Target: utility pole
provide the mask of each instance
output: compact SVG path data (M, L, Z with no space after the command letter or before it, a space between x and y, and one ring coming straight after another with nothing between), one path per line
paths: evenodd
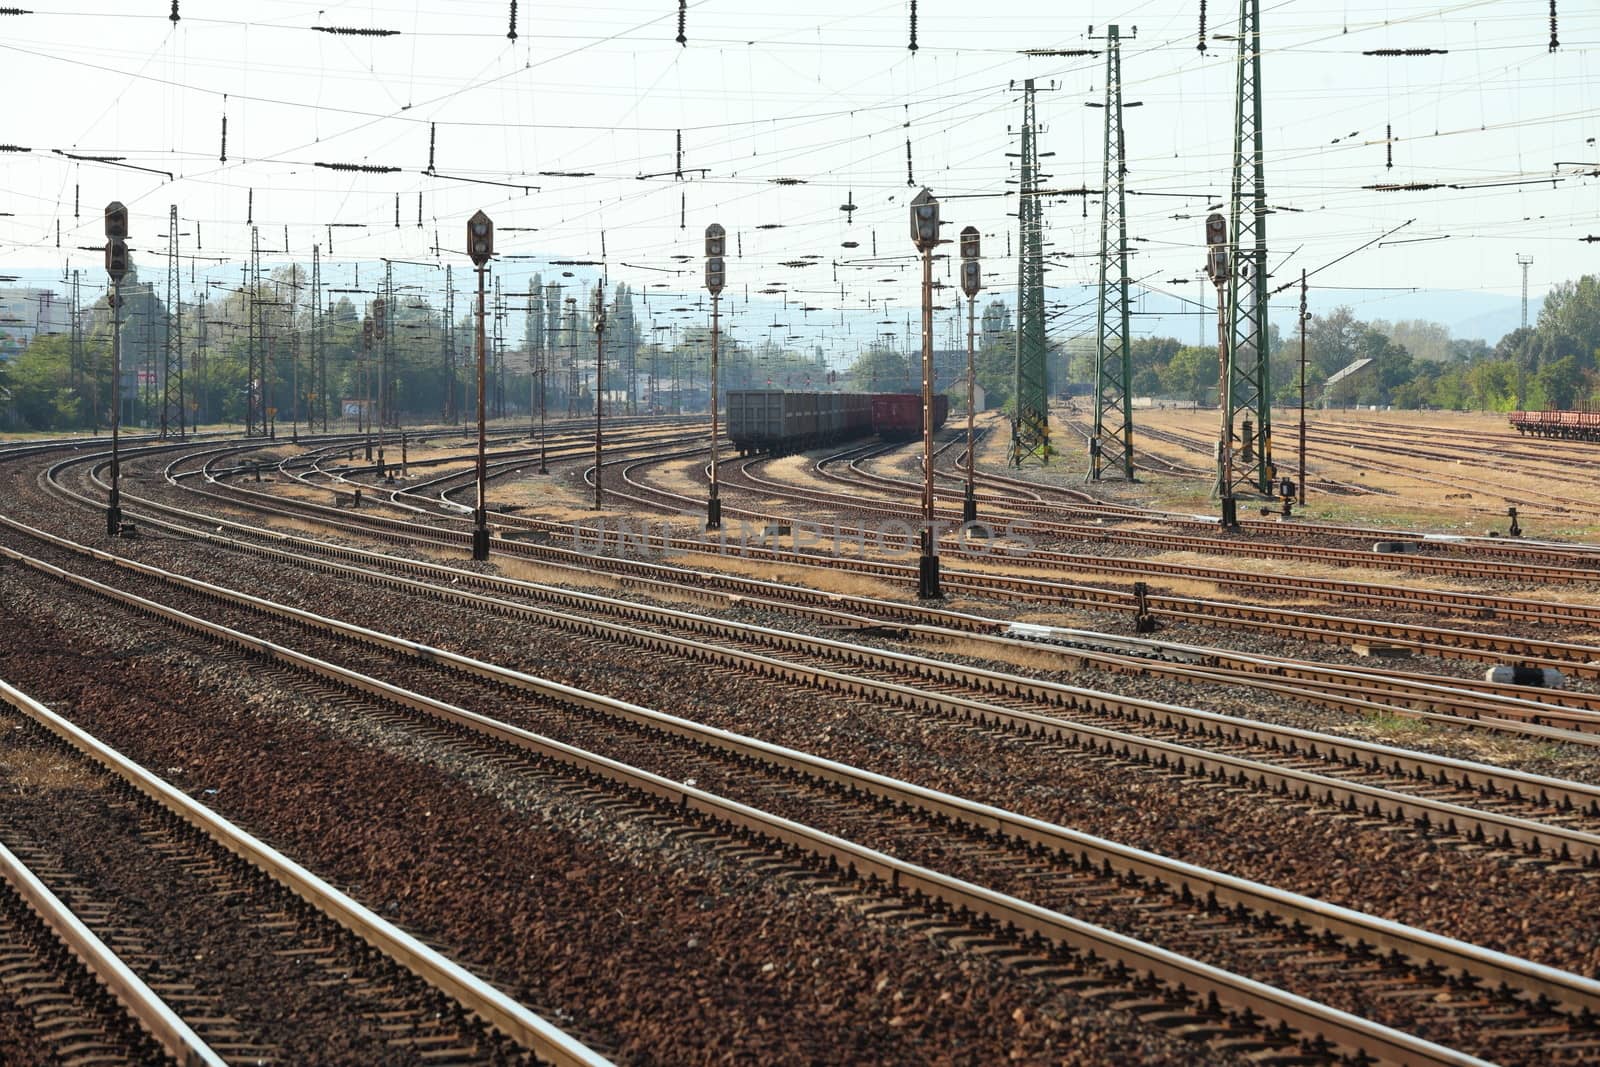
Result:
M976 227L968 226L961 231L960 244L962 259L961 285L968 304L967 357L967 467L963 506L963 524L974 523L977 517L975 493L975 385L974 350L976 297L982 288L980 256L980 233Z
M1271 496L1275 474L1271 451L1270 364L1267 285L1266 189L1261 88L1260 0L1240 0L1239 15L1234 150L1230 199L1232 267L1227 294L1229 328L1226 419L1232 440L1238 440L1239 462L1231 472L1241 486L1253 483L1260 492ZM1231 429L1241 415L1247 426L1237 437ZM1254 435L1248 431L1251 414L1255 419ZM1231 500L1233 485L1224 498Z
M472 559L482 561L489 557L489 535L486 519L485 348L485 273L488 262L493 253L493 223L481 209L468 220L468 250L478 275L478 297L476 338L477 416L476 502L474 517Z
M929 189L925 187L913 198L910 207L910 231L914 245L921 254L923 263L922 298L922 344L923 465L921 552L919 560L919 598L932 599L941 597L937 531L935 525L933 482L933 344L932 253L939 243L940 205Z
M1090 478L1099 480L1107 466L1120 471L1124 480L1134 481L1134 462L1129 305L1129 283L1125 190L1126 166L1119 25L1107 26L1107 45L1102 212L1100 235L1100 274L1098 292L1095 407L1093 436L1090 441Z
M129 268L129 255L126 240L128 233L128 211L120 201L112 201L104 212L104 231L107 238L105 249L105 268L111 283L110 298L113 312L112 385L113 392L111 481L109 489L106 516L107 536L117 536L121 533L119 435L121 416L121 370L120 347L121 309L121 282Z
M725 229L719 224L713 223L705 230L705 284L712 297L712 312L710 390L711 426L710 449L710 476L706 530L721 529L721 510L719 494L718 438L720 433L719 412L719 373L720 295L725 285Z
M1215 489L1221 504L1220 525L1226 529L1237 529L1237 508L1234 493L1232 402L1232 385L1230 347L1232 332L1227 318L1225 292L1233 275L1234 260L1230 253L1227 221L1220 213L1213 213L1207 218L1206 233L1208 252L1206 271L1217 290L1217 316L1220 428L1216 446L1217 474Z
M1043 219L1036 116L1034 79L1027 79L1024 84L1024 116L1021 130L1020 177L1018 204L1019 232L1018 319L1014 399L1016 406L1009 459L1014 468L1033 458L1047 464L1051 453L1048 416L1047 348L1044 297Z

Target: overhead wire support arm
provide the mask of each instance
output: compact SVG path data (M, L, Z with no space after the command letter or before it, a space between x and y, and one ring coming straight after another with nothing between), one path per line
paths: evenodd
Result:
M125 162L125 157L117 156L98 156L77 154L58 149L51 149L53 153L75 161L97 163L130 169L142 172L163 175L170 181L176 180L173 173L155 168L140 166Z
M1425 48L1391 48L1368 50L1362 52L1363 56L1384 57L1402 57L1444 55L1449 53L1448 49Z
M475 178L463 176L435 173L430 176L441 180L456 181L522 190L525 194L536 191L540 191L541 187L525 184L487 179Z

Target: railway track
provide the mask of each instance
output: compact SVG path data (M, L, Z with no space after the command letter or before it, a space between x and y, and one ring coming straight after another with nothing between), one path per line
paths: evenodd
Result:
M434 584L330 560L314 566L321 572L432 600L447 600L652 653L667 653L689 663L708 663L823 691L862 696L963 721L997 725L1163 769L1174 767L1328 805L1438 827L1476 842L1494 842L1600 868L1600 789L1225 715L1094 691L842 641L794 633L347 549L340 554L440 580ZM1469 710L1476 716L1510 720L1517 704L1441 685L1419 684L1396 700L1427 693L1432 721L1449 722ZM1400 689L1399 679L1366 679L1350 671L1340 686L1327 678L1307 680L1329 705L1356 713L1397 713L1397 706L1372 700L1374 682ZM1136 657L1086 653L1098 665L1216 684L1240 684L1239 673L1152 662ZM0 521L56 547L180 585L189 581L126 559ZM317 547L306 539L293 551L257 546L192 528L184 534L288 564L302 564ZM1308 685L1256 679L1256 686L1292 696L1306 695ZM551 605L536 606L455 588L463 583ZM1600 730L1600 714L1591 713L1587 726Z
M501 1062L519 1046L549 1063L598 1065L607 1062L535 1014L15 687L0 681L0 706L9 710L11 749L58 761L69 751L75 782L71 789L31 789L32 798L12 797L0 822L0 837L10 844L7 879L32 899L75 956L93 961L100 979L179 1064L316 1058L319 1050L339 1048L372 1061L429 1050L463 1062ZM463 1013L487 1020L504 1036L466 1022ZM35 876L15 862L14 851L26 856ZM169 928L170 916L187 915L182 928ZM83 1049L62 1057L68 1063L86 1054ZM125 963L105 947L113 942Z
M1470 1063L1473 1051L1504 1057L1559 1030L1577 1057L1596 1039L1577 1014L1600 1005L1600 983L1106 842L1033 819L526 676L514 679L523 698L535 700L541 723L564 722L583 742L669 761L667 774L631 765L621 758L476 714L412 688L379 679L71 574L35 560L33 568L213 639L229 641L318 677L578 769L585 781L656 797L662 810L682 813L790 860L800 853L858 879L890 905L969 930L986 944L1013 945L1020 958L1039 960L1039 947L1055 945L1057 964L1093 953L1112 967L1110 978L1093 972L1093 981L1124 989L1150 1012L1192 1014L1213 1036L1317 1056L1361 1053L1392 1062ZM1299 994L1186 954L1205 953L1362 1008L1378 1021L1327 1008ZM1139 932L1159 932L1163 948L1055 911L1068 900L1085 901ZM683 770L715 758L740 800L683 784ZM510 673L500 676L477 697L517 719L517 701L506 701ZM411 672L437 672L440 652L411 645ZM839 835L845 828L872 841L893 842L907 859ZM1251 1026L1252 1016L1295 1028L1297 1036ZM480 693L454 671L446 688L453 693ZM1434 995L1391 999L1385 993L1398 985ZM209 598L239 600L238 595L213 586ZM758 797L783 810L769 813L751 805ZM1454 1049L1428 1043L1428 1034L1447 1039ZM915 861L938 856L943 871Z
M154 1062L167 1056L182 1067L220 1067L225 1063L163 1000L10 849L0 843L0 1004L6 1005L7 1024L0 1031L6 1044L17 1057L60 1062Z
M1336 671L1290 660L1234 656L1211 650L1218 667L1234 671L1234 682L1282 689L1290 684L1319 690L1348 707L1393 711L1396 706L1472 719L1497 729L1513 728L1515 720L1573 730L1593 730L1594 701L1579 694L1544 694L1539 701L1516 700L1527 690L1459 679L1380 672ZM994 633L1006 629L1004 622L908 605L891 605L734 577L686 573L682 568L643 561L600 556L513 540L503 542L503 551L565 566L653 578L703 591L708 585L776 601L802 601L897 620ZM398 541L421 539L444 545L463 543L464 533L368 516L365 525L355 525L341 517L324 519L335 527L356 530L375 527ZM1373 627L1339 616L1326 617L1342 622L1344 630L1310 631L1310 637L1326 640L1343 633L1347 640L1370 639ZM1578 665L1578 674L1595 655L1582 646L1568 646L1545 662ZM1487 647L1517 647L1526 658L1542 651L1537 644L1502 636ZM691 539L652 538L660 547L683 551L704 550L705 544ZM1418 641L1414 647L1446 656L1473 657L1470 651ZM1147 662L1123 664L1123 669L1147 674L1163 669L1150 666ZM1416 627L1394 626L1395 639L1418 638ZM752 557L782 560L786 554L771 550L751 551ZM536 521L507 515L504 521L539 526ZM1106 590L1101 603L1118 604L1118 595ZM1174 597L1180 608L1171 614L1181 618L1186 601ZM1485 694L1491 699L1475 705L1473 694ZM1487 635L1460 632L1477 641ZM200 516L184 513L191 521L205 521ZM303 514L297 508L283 514Z

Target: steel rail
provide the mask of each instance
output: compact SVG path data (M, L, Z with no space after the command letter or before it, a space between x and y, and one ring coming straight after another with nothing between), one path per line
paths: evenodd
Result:
M1497 711L1537 723L1561 723L1570 739L1572 730L1595 729L1595 717L1586 713L1596 700L1590 696L1551 697L1546 701L1506 701L1510 695L1525 692L1526 688L1435 676L1343 671L1275 657L1259 657L1185 646L1189 654L1205 654L1229 664L1262 673L1288 675L1331 694L1359 689L1363 683L1350 684L1345 678L1371 679L1369 685L1395 692L1411 692L1410 701L1426 708L1446 707L1459 723L1557 736L1536 726L1521 727L1497 717ZM503 550L534 557L553 564L592 572L598 563L637 576L636 581L675 581L680 590L686 580L699 593L708 583L763 594L777 593L786 598L812 604L870 603L880 614L948 625L968 631L997 631L1009 624L983 617L822 593L813 590L673 568L664 565L588 555L557 548L505 540ZM366 521L403 528L419 533L381 535L396 541L417 538L423 531L450 542L464 540L465 535L434 527L421 527L386 518L369 516ZM706 548L700 542L664 539L651 534L650 543L692 551ZM1367 711L1404 711L1396 707L1344 700L1338 706ZM1179 646L1097 635L1093 640L1171 648ZM516 516L503 516L520 524L560 531L558 525ZM198 521L208 521L208 517L146 500L147 505L172 511ZM360 533L364 527L319 517L319 521L327 525ZM1472 692L1487 694L1497 704L1470 706ZM1232 677L1234 683L1263 687L1271 683ZM301 503L261 494L250 494L283 503ZM286 514L275 508L254 504L259 511ZM307 507L325 515L328 509L310 503ZM776 559L784 554L761 550L762 555ZM1580 707L1548 701L1567 699ZM1469 711L1474 717L1462 720L1459 714Z
M288 857L278 852L38 702L0 681L1 698L162 807L263 872L400 965L549 1062L570 1067L605 1067L609 1062L505 994L385 920ZM28 566L111 599L204 632L211 624L67 572L5 550L7 555ZM232 634L233 644L264 653L263 644L244 635Z
M798 848L857 877L880 880L899 893L922 894L953 908L978 912L1021 937L1037 936L1126 966L1190 993L1215 993L1221 1002L1280 1022L1343 1049L1391 1063L1483 1064L1481 1060L1156 946L860 845L804 825L234 630L1 547L0 552L28 567L170 623L394 705L410 709L654 797L671 806L750 831L782 846ZM851 787L1029 844L1084 856L1218 904L1276 915L1365 947L1393 952L1419 963L1459 973L1463 979L1516 989L1573 1011L1600 1010L1600 982L1383 919L1107 841L1007 811L682 720L627 703L527 676L553 700L581 708L653 719L762 754L767 762L790 761L811 777ZM167 786L159 799L192 804L187 796Z
M192 1029L5 845L0 842L0 875L101 985L105 987L134 1019L181 1067L226 1067L226 1061L212 1050ZM37 703L0 679L0 699L20 708Z
M594 574L596 561L614 564L642 587L712 599L715 604L730 604L747 600L837 623L840 609L848 606L884 617L905 619L936 641L968 633L975 639L1038 648L1040 640L1055 648L1064 640L1075 658L1128 672L1238 684L1302 698L1309 694L1331 706L1358 713L1412 715L1444 724L1480 726L1555 740L1600 744L1571 730L1596 727L1595 718L1569 706L1522 699L1525 688L1437 676L1353 671L1278 657L1260 656L1082 631L1010 624L982 617L836 594L742 578L729 578L726 586L738 592L718 596L705 587L706 574L657 564L582 555L567 550L510 541L505 550L538 558L547 565ZM473 572L410 561L259 528L155 502L140 501L166 513L207 524L221 522L244 533L302 545L307 550L449 577L451 582L486 585L493 580ZM1373 689L1385 691L1411 707L1373 702L1369 698ZM1514 719L1564 720L1571 729L1557 730ZM385 539L442 545L450 542L395 534ZM213 537L210 532L177 525L174 529L185 536ZM853 620L861 628L876 625L876 619L864 616ZM321 523L358 532L362 529L322 518ZM1215 667L1169 665L1160 660L1173 659ZM1004 635L1029 633L1035 640L1015 641ZM257 504L257 510L271 514L290 514Z
M502 614L521 614L551 624L696 660L715 661L765 676L944 714L1119 755L1183 773L1203 774L1322 803L1437 827L1476 841L1493 841L1600 867L1600 835L1235 756L899 684L781 660L759 653L708 645L698 637L683 638L596 620L574 620L557 612L464 592L456 596ZM1022 695L1053 706L1104 712L1114 709L1123 717L1203 727L1208 734L1219 730L1218 720L1207 713L1154 701L1065 686L822 639L750 627L808 651L896 666L909 675L938 675L981 691ZM133 572L343 638L379 647L503 685L547 695L537 682L520 672L237 591L89 547L40 531L25 528L30 535ZM1302 731L1282 732L1268 724L1234 719L1231 734L1253 733L1257 743L1339 751L1344 759L1406 767L1414 773L1461 780L1467 788L1519 794L1525 788L1557 805L1600 814L1600 789L1456 760L1438 764L1419 754ZM437 598L441 592L409 579L395 579L400 588ZM704 630L716 621L676 613Z

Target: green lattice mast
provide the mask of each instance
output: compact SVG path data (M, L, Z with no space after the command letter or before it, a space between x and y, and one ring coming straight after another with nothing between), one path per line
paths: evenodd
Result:
M1091 477L1098 481L1107 469L1130 481L1134 478L1133 424L1130 383L1131 373L1126 221L1125 210L1125 151L1119 26L1107 26L1107 53L1103 181L1097 333L1094 435L1091 445Z
M1014 401L1016 406L1009 460L1014 467L1034 458L1047 463L1050 455L1043 276L1042 207L1035 113L1035 87L1032 79L1026 80L1024 90L1024 117L1021 132L1021 159L1019 207L1019 248L1018 317Z
M1259 0L1240 0L1234 153L1231 190L1230 244L1235 255L1228 290L1229 350L1232 387L1225 402L1231 434L1233 490L1250 485L1270 495L1275 472L1271 457L1269 336L1267 326L1267 279L1266 192L1263 147ZM1219 462L1218 484L1221 489L1222 469ZM1253 415L1254 426L1245 427Z

